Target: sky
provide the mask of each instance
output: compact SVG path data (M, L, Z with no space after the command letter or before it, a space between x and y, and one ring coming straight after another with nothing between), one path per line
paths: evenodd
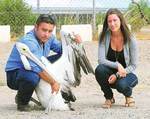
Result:
M79 7L79 8L83 7L92 8L93 6L93 0L40 0L38 1L40 1L40 7ZM131 4L131 0L95 0L95 7L102 8L108 8L112 7L119 8L127 8L129 4L130 2ZM37 7L37 2L38 0L30 0L25 0L27 3L33 7Z

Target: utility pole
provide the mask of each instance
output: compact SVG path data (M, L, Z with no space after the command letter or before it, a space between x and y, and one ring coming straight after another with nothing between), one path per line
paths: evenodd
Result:
M93 39L96 31L96 22L95 9L95 0L93 0Z
M40 0L37 0L37 11L39 15L40 13Z

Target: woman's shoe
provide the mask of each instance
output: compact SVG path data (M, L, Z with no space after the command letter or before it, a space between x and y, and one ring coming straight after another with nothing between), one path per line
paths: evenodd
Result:
M105 103L102 105L102 108L107 108L107 109L111 108L112 104L111 100L110 99L106 99Z
M125 103L125 107L134 107L135 106L135 102L133 98L134 97L125 97L126 102Z
M114 104L115 102L114 96L111 100L111 103Z

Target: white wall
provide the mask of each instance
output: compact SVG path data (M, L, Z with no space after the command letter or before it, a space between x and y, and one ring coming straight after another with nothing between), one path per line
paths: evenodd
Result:
M10 40L10 26L8 25L0 25L0 42L9 42Z
M25 34L34 28L34 25L25 25L24 28L24 34Z
M70 33L74 32L75 34L79 34L81 37L83 42L84 41L92 41L92 26L89 24L79 24L77 25L63 25L61 26L61 30L65 32Z

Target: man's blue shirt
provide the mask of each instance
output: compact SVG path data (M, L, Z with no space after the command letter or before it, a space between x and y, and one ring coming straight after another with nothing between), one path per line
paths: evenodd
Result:
M43 56L48 57L50 50L51 50L61 55L62 53L62 49L61 42L57 40L55 36L53 35L51 36L47 42L42 45L39 42L36 36L35 35L34 30L33 30L29 32L18 41L19 42L21 42L27 45L32 53L39 59ZM12 70L24 68L23 64L21 60L20 55L15 45L14 46L10 55L7 62L6 66L5 71L10 71ZM36 72L37 73L41 72L42 70L37 64L30 60L29 61L30 65L32 69L32 71Z

